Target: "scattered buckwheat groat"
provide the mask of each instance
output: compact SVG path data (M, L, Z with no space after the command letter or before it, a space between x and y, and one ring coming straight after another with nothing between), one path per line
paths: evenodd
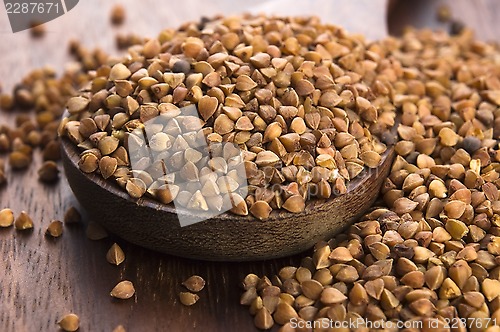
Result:
M122 34L118 33L115 38L116 47L119 49L124 50L130 47L135 45L144 44L145 41L144 37L132 33L126 34ZM1 98L0 101L1 103Z
M441 22L448 22L451 20L452 16L452 12L449 6L447 5L440 5L437 9L436 13L437 19Z
M44 36L46 32L46 29L44 25L37 22L33 22L31 26L30 30L32 37L36 38L40 38Z
M0 186L6 184L7 180L5 172L5 160L0 158ZM1 135L0 137L0 151L2 151L1 143L2 137Z
M112 331L115 332L126 332L126 329L122 326L124 325L119 325Z
M108 251L106 255L106 258L109 263L117 266L121 264L125 259L125 255L123 251L118 244L114 243Z
M61 236L63 232L63 224L61 221L57 220L53 220L49 225L46 231L46 234L52 237L57 238Z
M65 213L64 218L64 223L69 224L76 224L81 223L82 219L80 212L74 207L70 207Z
M77 331L79 328L80 319L79 318L76 314L70 313L72 314L65 315L58 323L58 324L62 330L66 331L71 332Z
M59 178L59 170L56 163L53 161L45 161L41 167L38 171L39 180L46 183L52 183L56 182Z
M179 295L180 300L183 305L188 306L194 305L199 299L199 296L190 292L180 292Z
M20 230L19 231L32 229L34 226L33 221L29 215L24 211L22 211L19 216L15 219L14 225L16 230Z
M128 299L132 297L135 293L135 289L132 283L132 282L126 280L118 283L112 290L110 294L112 297L120 299Z
M184 281L182 284L184 286L190 291L195 293L199 292L203 289L205 285L205 281L202 277L195 275L193 275Z
M120 25L124 22L126 17L126 13L125 9L122 5L118 4L117 4L112 7L110 19L111 19L111 23L115 25Z
M4 228L12 226L14 222L15 218L14 219L14 214L12 210L8 208L7 208L0 210L0 227L4 227Z

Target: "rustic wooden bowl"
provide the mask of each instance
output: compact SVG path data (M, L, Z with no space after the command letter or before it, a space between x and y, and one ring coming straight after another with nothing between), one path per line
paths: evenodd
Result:
M292 255L309 249L319 240L326 239L340 232L368 209L378 196L383 180L387 177L394 158L394 152L392 146L384 153L381 165L376 169L366 170L357 178L349 183L347 193L327 200L315 200L308 203L304 212L297 214L275 210L266 221L261 222L251 216L243 217L225 213L208 220L184 227L180 227L174 206L162 204L149 198L133 199L115 183L105 180L96 174L86 174L80 171L78 165L79 153L76 147L67 139L62 139L62 153L64 168L70 185L75 195L92 219L100 223L108 230L126 240L144 247L173 255L196 259L219 261L239 261L262 260Z

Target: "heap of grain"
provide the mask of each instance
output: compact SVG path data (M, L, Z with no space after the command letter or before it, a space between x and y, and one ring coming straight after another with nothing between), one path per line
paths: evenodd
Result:
M487 331L497 331L500 317L500 157L498 140L500 133L500 51L494 46L474 40L469 30L453 38L444 33L421 32L408 32L402 39L392 38L376 43L390 61L394 76L388 91L394 104L400 111L401 124L398 128L399 140L395 147L398 155L382 188L382 206L374 209L343 233L327 242L317 244L312 257L305 257L299 267L286 266L271 278L248 275L243 282L245 290L240 303L250 306L257 328L268 329L276 323L282 325L281 331L329 331L332 322L342 322L366 331L373 325L396 331L402 321L409 330L436 331L482 331L491 325Z
M239 215L251 214L260 219L266 219L274 208L301 213L310 199L326 199L346 192L348 183L367 168L377 168L390 136L384 133L394 124L394 106L389 102L390 78L395 75L379 46L370 47L362 37L350 35L336 26L320 24L316 18L277 18L247 16L235 18L222 18L200 24L189 23L176 30L167 30L142 45L131 47L126 58L112 60L95 70L92 81L80 95L68 100L69 117L63 121L63 132L81 151L80 169L87 173L95 172L120 185L135 199L146 195L166 204L172 202L191 209L220 211L225 198L232 202L231 211ZM129 150L131 132L145 128L149 138L134 144L149 144L149 149L161 149L162 158L155 159L145 155L140 161L140 167L131 166ZM226 146L237 146L246 172L243 182L240 173L229 166L235 151ZM207 151L200 151L183 132L187 130L201 134L207 142ZM170 120L167 126L158 121L154 126L146 126L157 118ZM204 153L212 157L207 162Z

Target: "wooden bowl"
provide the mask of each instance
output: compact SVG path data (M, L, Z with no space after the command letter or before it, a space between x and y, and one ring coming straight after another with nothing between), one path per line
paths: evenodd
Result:
M184 227L180 227L174 206L162 204L149 198L133 199L126 192L113 182L105 180L97 174L86 174L80 171L78 166L79 152L73 143L64 137L62 141L62 153L64 168L70 185L75 195L92 219L102 224L109 231L132 243L165 253L188 258L217 261L239 261L262 260L292 255L307 250L320 240L329 238L343 230L370 207L377 197L383 181L388 175L394 156L392 146L383 154L381 165L376 169L366 170L348 184L348 193L326 200L313 200L308 203L304 212L297 214L281 211L274 211L266 221L259 221L251 216L243 217L225 213L211 219Z

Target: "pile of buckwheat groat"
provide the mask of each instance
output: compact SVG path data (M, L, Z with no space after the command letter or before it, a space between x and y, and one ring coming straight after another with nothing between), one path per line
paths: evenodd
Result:
M263 16L248 16L240 18L222 18L200 24L189 23L176 30L167 30L142 45L131 47L126 57L112 61L96 70L88 87L68 102L69 117L64 120L62 132L81 149L80 169L87 173L97 172L106 179L114 180L135 199L146 195L167 204L173 201L189 209L221 211L223 201L234 201L230 211L238 215L251 214L259 219L266 219L273 209L298 213L303 211L308 200L316 198L326 199L346 192L346 182L355 178L367 167L376 169L386 148L382 135L394 124L395 108L385 90L387 82L373 73L383 68L384 54L366 47L364 40L352 37L338 27L323 25L315 18L270 18ZM240 154L245 176L233 167L235 154ZM143 140L133 133L144 129L149 137ZM207 142L206 150L199 149L199 135ZM145 147L143 154L133 156L132 145L138 149ZM131 158L138 161L132 166ZM156 152L155 158L149 150Z
M471 32L466 30L457 36L424 30L407 32L402 38L392 38L364 45L365 53L375 52L381 59L371 74L375 77L370 88L375 94L386 96L388 104L394 105L401 122L395 147L397 157L380 193L382 201L348 230L327 242L317 244L311 257L305 257L299 267L284 266L277 275L260 278L250 273L243 281L245 291L241 298L241 304L249 306L258 328L267 329L276 324L283 325L280 331L327 331L333 326L340 326L346 331L355 326L359 332L374 326L394 331L406 326L408 331L420 330L425 331L482 331L491 325L487 331L498 331L500 315L500 238L499 163L498 138L500 134L500 53L495 46L475 40ZM355 325L336 325L331 322L350 322Z

